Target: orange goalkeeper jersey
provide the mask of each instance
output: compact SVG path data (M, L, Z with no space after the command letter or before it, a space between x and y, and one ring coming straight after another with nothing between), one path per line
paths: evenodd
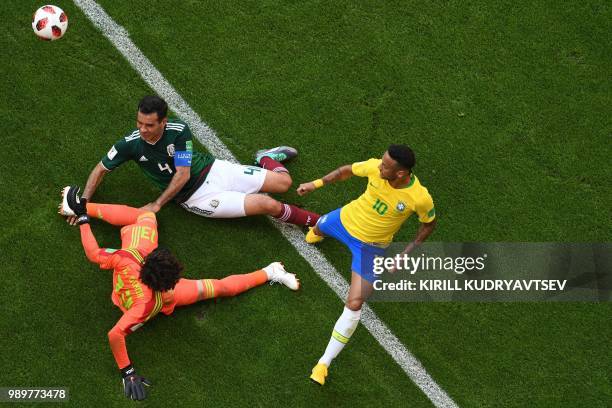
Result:
M155 292L139 280L140 272L144 258L158 246L158 239L156 219L153 212L145 212L138 217L135 224L124 226L121 230L122 249L99 248L99 247L88 223L81 226L81 234L83 246L87 256L91 261L99 264L101 269L113 269L113 289L111 297L114 304L120 308L124 314L109 333L109 339L111 347L119 368L123 368L129 364L124 337L133 332L158 313L171 314L175 306L173 291L161 292Z

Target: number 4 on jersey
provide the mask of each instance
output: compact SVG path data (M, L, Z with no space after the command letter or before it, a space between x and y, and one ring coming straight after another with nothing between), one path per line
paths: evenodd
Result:
M173 172L168 163L165 163L163 167L161 163L158 163L158 166L162 172L165 170L167 170L171 175Z

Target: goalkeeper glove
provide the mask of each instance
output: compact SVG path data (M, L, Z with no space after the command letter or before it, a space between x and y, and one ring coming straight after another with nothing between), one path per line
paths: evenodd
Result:
M133 400L144 400L146 397L145 385L150 387L151 383L143 377L136 374L135 370L131 364L121 370L122 377L122 381L124 389L125 396Z
M87 202L87 198L79 198L80 187L76 186L71 186L67 194L67 203L70 208L75 214L77 218L77 224L79 225L90 222L86 207Z

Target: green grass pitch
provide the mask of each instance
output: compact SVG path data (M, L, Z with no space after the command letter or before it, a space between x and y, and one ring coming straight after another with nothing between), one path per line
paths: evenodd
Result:
M416 173L435 199L439 222L432 241L609 241L612 228L612 142L612 8L606 1L343 1L288 1L104 0L99 2L202 118L244 164L258 148L291 143L301 154L289 167L296 183L312 180L343 164L379 156L391 142L408 143L417 153ZM84 182L92 167L118 138L134 125L137 101L151 89L71 1L55 1L70 17L66 38L52 43L38 41L30 27L31 14L43 3L11 0L2 4L0 107L4 123L0 156L0 269L3 294L0 298L0 386L69 386L72 406L128 406L105 335L121 314L110 302L111 275L86 262L77 232L54 213L61 186ZM160 213L160 241L178 254L189 277L218 277L251 271L279 258L302 279L303 289L296 294L278 286L264 286L232 299L198 304L155 319L126 340L137 370L154 382L146 406L432 406L429 401L362 326L332 367L328 384L321 388L309 383L308 374L324 348L343 304L264 217L209 221L168 204ZM371 306L460 407L607 407L612 399L610 304L570 303L480 304L376 303ZM97 201L142 205L158 194L134 165L124 166L106 178L96 194ZM319 212L329 212L361 194L364 184L353 179L300 198L292 191L283 198ZM349 277L349 251L329 239L319 246L338 270ZM97 222L92 226L100 244L111 247L119 242L117 229ZM396 240L410 240L418 226L415 219L405 225Z

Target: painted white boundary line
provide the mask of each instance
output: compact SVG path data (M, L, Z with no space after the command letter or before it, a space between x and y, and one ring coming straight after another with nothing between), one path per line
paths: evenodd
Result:
M217 136L213 130L203 122L199 116L188 104L131 40L127 31L119 25L93 0L72 0L119 51L152 89L168 102L171 109L190 126L196 138L216 157L234 162L238 162L232 153ZM368 306L363 305L361 322L414 382L426 395L436 407L458 407L455 403L427 372L422 365ZM340 298L345 299L348 292L348 285L346 281L326 259L318 249L305 243L303 233L296 228L270 218L274 225ZM329 322L330 328L333 322Z

